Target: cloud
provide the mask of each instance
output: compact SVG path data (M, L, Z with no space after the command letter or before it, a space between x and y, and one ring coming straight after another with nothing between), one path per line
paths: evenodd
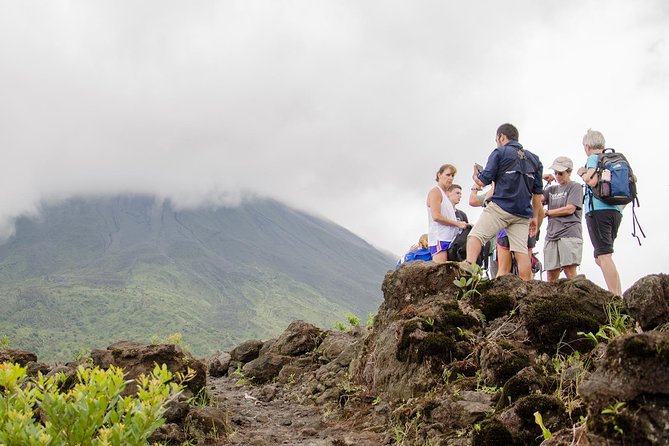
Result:
M434 1L404 2L304 1L156 2L7 2L0 4L0 142L4 157L0 174L0 236L11 234L14 217L37 213L40 203L85 194L148 193L171 199L181 206L218 203L233 204L248 192L274 197L336 221L397 256L426 229L425 197L440 163L451 162L461 169L456 181L468 188L471 164L484 162L493 146L494 129L502 122L514 122L521 130L521 141L548 163L559 154L582 162L581 136L589 126L603 131L612 145L628 154L640 178L641 199L664 196L669 183L656 169L668 109L667 6L662 2L524 2L477 1L462 4ZM667 259L619 242L621 263L634 254L649 259L649 268L623 263L625 285L643 273L669 270ZM659 225L664 211L643 203L639 213L653 245L666 247ZM600 277L586 251L583 268L589 276ZM465 208L473 219L479 211Z

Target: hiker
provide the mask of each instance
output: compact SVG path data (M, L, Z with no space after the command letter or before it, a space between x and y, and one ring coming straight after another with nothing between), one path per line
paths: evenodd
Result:
M451 241L455 238L458 232L466 227L467 223L463 221L458 221L454 208L447 195L448 189L452 184L457 170L452 164L445 164L440 167L436 174L437 185L429 191L427 198L428 226L428 242L433 261L437 263L443 263L448 260L447 251Z
M582 219L583 191L581 185L571 179L570 175L573 169L573 161L564 155L556 158L550 167L555 173L545 175L544 178L549 184L544 190L543 202L546 207L545 216L548 221L543 251L544 257L544 267L547 273L547 281L556 282L562 270L567 278L575 277L582 258ZM558 184L551 185L554 181Z
M455 211L457 221L464 221L465 223L469 223L468 218L465 212L461 210L456 207L459 203L461 199L462 195L462 187L457 184L453 184L448 188L447 195Z
M486 190L482 187L477 184L472 186L469 199L469 205L473 207L485 207L487 204L487 200L491 197L494 192L494 181L490 188ZM474 167L474 176L478 173L476 165Z
M513 257L509 247L509 242L507 234L505 230L500 230L484 255L490 257L489 266L490 277L498 277L513 272ZM471 192L469 200L469 204L474 207L485 207L487 204L487 199L491 197L494 192L494 181L490 189L484 192L482 187L475 185L471 188ZM536 237L528 236L528 254L531 260L531 268L533 274L537 266L533 252L536 245ZM540 212L539 216L538 227L540 227L542 215ZM475 164L475 176L477 168Z
M460 202L462 194L462 186L454 184L449 187L447 194L449 199L455 210L457 220L467 224L464 229L459 229L455 238L451 241L447 250L447 257L449 261L462 261L466 259L466 244L468 235L471 229L471 225L465 212L456 208L457 204ZM483 265L483 258L479 258L477 262L479 265Z
M419 239L417 244L411 246L406 254L400 258L396 265L397 269L401 264L413 261L419 260L428 261L432 260L432 256L429 250L428 245L428 234L422 234Z
M509 239L506 230L501 230L496 237L496 244L495 248L496 256L496 272L495 277L499 277L506 274L512 273L516 274L520 270L514 271L514 261L516 258L515 254L510 249ZM537 236L527 236L527 253L530 259L531 277L534 277L534 274L540 270L541 264L537 265L537 260L533 252L536 245ZM541 215L537 218L541 221ZM517 270L517 260L515 266ZM537 224L540 226L541 222Z
M524 280L530 280L532 276L530 258L528 254L527 236L536 234L538 215L543 194L542 171L542 164L536 155L524 149L518 141L518 130L512 125L507 123L500 126L497 130L495 139L497 146L490 155L483 171L475 169L477 173L472 177L477 186L482 187L495 181L495 189L477 222L474 226L467 240L467 259L463 265L464 269L471 271L471 266L479 256L483 245L494 237L501 229L505 229L509 237L510 249L515 253L520 277Z
M497 262L496 237L484 245L480 257L482 261L478 263L485 267L489 278L495 278L497 274ZM488 202L487 200L493 195L495 185L493 181L489 188L485 189L477 184L473 185L470 190L469 205L473 207L486 207ZM474 168L474 176L478 173L477 166L475 163Z
M605 203L593 195L592 188L597 186L600 178L596 170L598 159L598 155L602 153L605 148L605 138L601 132L589 128L582 141L585 152L588 157L585 167L580 167L577 172L586 185L584 206L586 223L594 251L595 262L602 271L608 290L616 295L621 296L622 292L620 277L612 257L614 251L613 247L622 217L622 207Z

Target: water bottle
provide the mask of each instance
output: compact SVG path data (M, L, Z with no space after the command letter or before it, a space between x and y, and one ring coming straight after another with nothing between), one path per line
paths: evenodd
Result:
M611 194L611 171L605 168L602 172L599 184L600 192L600 197L609 197Z

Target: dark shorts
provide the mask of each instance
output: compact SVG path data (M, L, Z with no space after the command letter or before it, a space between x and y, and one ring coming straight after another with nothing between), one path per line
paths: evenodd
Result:
M586 214L585 219L592 244L594 248L594 257L596 258L602 255L611 254L614 252L613 245L617 235L618 229L622 219L622 214L614 210L597 210Z
M502 248L508 250L510 248L508 236L505 235L501 237L498 236L497 241L497 245ZM536 237L532 237L528 236L528 249L532 249L535 248L536 244Z

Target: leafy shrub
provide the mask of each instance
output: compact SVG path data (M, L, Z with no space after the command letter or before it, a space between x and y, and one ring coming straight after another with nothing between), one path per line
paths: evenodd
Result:
M178 383L172 382L173 375L164 365L155 367L149 376L143 375L136 379L137 395L123 397L122 393L129 381L124 381L122 369L113 366L106 370L97 368L88 369L80 366L77 371L78 382L71 389L64 391L59 388L65 377L61 374L46 378L39 376L35 381L27 378L25 367L7 362L0 365L0 444L11 446L60 446L79 445L83 446L146 445L150 435L164 423L165 404L175 398L183 389L182 383L191 377L177 374Z

